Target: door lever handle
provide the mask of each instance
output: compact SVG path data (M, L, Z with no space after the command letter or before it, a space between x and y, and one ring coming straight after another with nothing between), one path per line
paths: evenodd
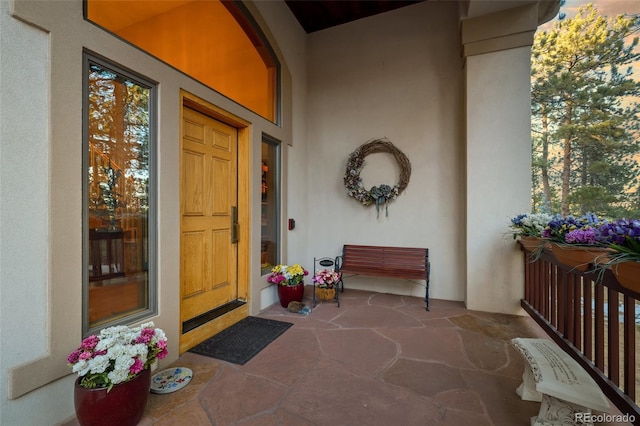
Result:
M230 226L231 230L230 229L231 239L231 243L234 244L238 242L239 236L239 230L238 217L237 206L233 206L231 207L230 218L231 222Z

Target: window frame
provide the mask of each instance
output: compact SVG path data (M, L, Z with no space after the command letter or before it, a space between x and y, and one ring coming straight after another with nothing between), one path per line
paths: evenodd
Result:
M158 251L157 244L158 236L157 165L157 139L158 83L91 51L83 49L82 102L83 107L82 118L82 332L83 336L93 334L106 327L116 325L131 324L156 315L158 311L158 294L157 263ZM115 320L102 323L98 326L89 327L89 178L88 170L90 162L89 152L89 74L91 64L95 64L111 71L133 83L149 90L149 111L148 194L147 192L149 206L148 215L148 271L147 308Z
M282 145L281 141L264 133L262 133L261 146L264 144L274 147L275 151L274 177L275 193L274 199L275 207L275 216L273 224L274 228L273 232L276 237L276 257L274 266L281 263L282 253L282 210L281 206L282 198ZM262 275L268 274L271 270L263 270L261 262L259 266ZM262 247L262 230L260 235Z

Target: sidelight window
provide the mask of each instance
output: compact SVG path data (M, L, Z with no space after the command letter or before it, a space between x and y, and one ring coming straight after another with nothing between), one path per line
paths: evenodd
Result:
M268 274L273 267L279 263L280 239L280 155L280 147L279 142L265 135L263 136L262 149L261 176L262 176L261 191L261 270L262 274Z
M83 331L87 332L109 324L131 322L155 312L155 239L154 158L155 136L155 84L143 78L86 52L84 59L84 135L83 139L84 189L84 253Z

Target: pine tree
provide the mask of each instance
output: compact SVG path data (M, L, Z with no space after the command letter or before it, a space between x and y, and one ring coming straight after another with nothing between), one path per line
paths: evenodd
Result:
M580 214L590 211L605 216L623 216L637 208L638 180L640 172L634 156L640 151L639 128L640 105L636 99L640 94L640 82L633 80L631 66L640 59L640 52L635 52L639 39L632 36L640 27L637 17L623 15L608 19L598 14L595 7L590 4L580 8L575 18L557 22L551 31L536 34L532 51L532 114L534 183L538 182L542 189L534 188L534 193L543 193L535 199L534 209L544 208L564 214Z

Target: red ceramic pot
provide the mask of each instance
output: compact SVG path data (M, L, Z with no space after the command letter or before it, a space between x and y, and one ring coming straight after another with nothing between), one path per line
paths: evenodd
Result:
M286 286L278 285L278 294L280 302L282 307L287 307L291 301L303 302L302 301L304 294L304 282L294 286Z
M108 393L106 388L89 389L79 386L80 378L76 379L74 391L74 401L77 420L83 426L136 426L143 416L150 389L151 377L150 369L145 369L130 381L114 385Z

